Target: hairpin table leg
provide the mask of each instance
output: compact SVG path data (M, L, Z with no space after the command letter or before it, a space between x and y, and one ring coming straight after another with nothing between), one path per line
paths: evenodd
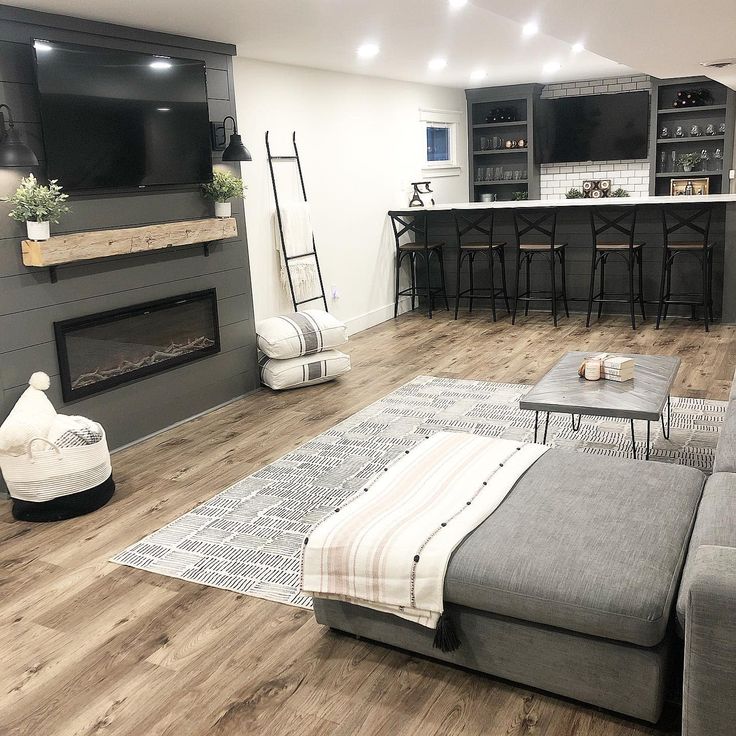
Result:
M634 426L634 421L632 418L630 421L631 434L632 446L633 459L637 459L636 443L635 437Z
M534 443L538 442L537 441L538 431L538 420L539 412L535 410L534 429Z
M572 430L576 432L580 429L582 414L578 415L578 420L576 426L575 419L575 415L571 413L571 416Z
M671 420L671 399L668 394L667 401L667 417L666 428L665 425L664 414L663 412L660 418L662 427L663 435L665 439L669 440L670 436Z
M546 412L546 416L545 423L543 439L543 444L546 444L549 424L550 412Z
M647 420L646 446L645 451L645 459L649 461L650 455L650 427L651 421Z

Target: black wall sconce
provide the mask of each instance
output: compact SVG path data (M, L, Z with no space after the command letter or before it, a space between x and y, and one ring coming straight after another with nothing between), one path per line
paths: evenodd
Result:
M38 166L39 162L33 151L21 139L19 133L15 127L11 109L7 104L0 104L0 167L27 167ZM2 111L3 107L7 112L7 128L5 117Z
M237 125L235 120L232 116L228 116L220 123L210 122L211 130L212 146L213 150L223 150L222 161L252 161L252 157L250 153L243 143L241 137L237 131ZM226 145L227 138L226 127L227 120L231 120L233 125L233 132L230 137L229 143Z

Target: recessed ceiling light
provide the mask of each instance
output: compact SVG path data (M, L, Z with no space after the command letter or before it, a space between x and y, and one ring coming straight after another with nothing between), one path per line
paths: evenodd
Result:
M447 59L440 57L430 60L428 64L428 68L433 71L440 71L444 69L447 65Z
M449 0L449 5L452 10L456 10L462 8L467 4L468 0Z
M487 74L486 70L482 69L477 69L471 72L470 77L471 81L480 81L486 78Z
M585 49L583 44L579 42L574 44L573 44L571 48L572 53L577 54L583 52Z
M374 43L366 43L357 48L357 55L361 58L367 59L377 56L380 51L380 47Z
M171 68L172 66L171 62L161 58L150 63L149 65L152 69L163 70Z
M42 41L34 41L34 48L38 51L45 52L53 50L53 47L49 43Z
M542 69L543 74L547 75L556 72L560 70L562 65L556 61L551 61L546 63L545 63Z
M170 107L159 107L155 109L158 111L165 112L172 110L171 109Z
M537 23L533 21L525 23L522 29L522 35L525 39L533 36L537 34L539 30L539 27Z

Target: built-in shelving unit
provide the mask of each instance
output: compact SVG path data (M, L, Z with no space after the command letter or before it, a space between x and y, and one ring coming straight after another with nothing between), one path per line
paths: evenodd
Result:
M154 224L134 227L63 234L44 241L23 240L21 245L23 262L28 267L50 268L53 280L56 266L83 261L152 251L188 245L199 244L203 246L205 255L209 253L208 249L211 242L237 237L237 223L234 217L224 218L207 218Z
M728 179L724 175L724 168L728 170L733 156L735 92L704 76L665 80L653 80L650 137L650 195L669 195L672 179L708 179L708 190L710 194L728 193ZM712 104L678 107L673 106L678 91L698 90L707 89L712 99ZM686 172L677 161L678 157L687 153L699 154L705 150L709 159L696 165L693 170ZM716 134L707 136L706 131L708 125L714 126ZM697 125L700 135L692 135L692 127ZM663 137L662 132L665 127L669 134ZM718 130L723 125L726 131ZM677 135L678 126L681 134Z
M489 194L500 200L508 200L518 197L538 198L539 194L538 174L534 164L533 137L533 106L541 88L537 85L520 85L516 86L468 90L469 158L471 162L470 181L470 201L482 201L482 194ZM513 120L494 121L490 118L496 108L503 108L512 112ZM507 147L507 141L524 141L524 146ZM521 178L513 179L514 173Z

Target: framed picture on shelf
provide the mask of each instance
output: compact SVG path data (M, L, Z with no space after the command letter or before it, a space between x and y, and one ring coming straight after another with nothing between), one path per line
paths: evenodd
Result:
M675 178L671 180L670 187L670 196L689 195L709 195L709 180L706 176L702 178Z

